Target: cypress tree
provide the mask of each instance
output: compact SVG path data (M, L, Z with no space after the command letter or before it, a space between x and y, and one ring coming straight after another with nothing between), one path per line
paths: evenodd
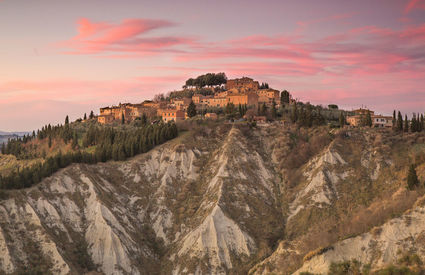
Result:
M411 124L410 126L411 132L417 132L418 130L418 126L416 118L416 114L414 112L412 115Z
M346 123L345 122L345 118L342 112L340 112L339 120L339 124L342 129L344 127Z
M280 98L281 104L288 104L289 102L289 92L287 90L283 90L281 93L281 97Z
M298 118L298 114L297 103L295 102L292 110L291 119L292 123L293 123L297 122Z
M420 121L420 131L423 131L425 128L425 123L423 114L421 114Z
M95 112L91 111L89 117L91 119L95 118L94 117L94 113Z
M121 116L121 124L125 124L125 120L124 113L122 113Z
M187 109L187 113L188 117L192 118L193 117L197 115L196 105L195 105L193 101L191 101Z
M143 113L141 119L143 125L147 124L147 117L145 113Z
M65 125L68 125L69 123L69 119L68 114L65 119Z
M77 148L78 144L78 137L76 131L74 131L73 134L72 143L72 147L73 149Z
M410 165L407 178L407 185L410 190L412 190L419 186L419 182L416 171L414 164Z
M366 115L366 126L372 127L372 120L371 115L369 110Z
M393 130L396 130L397 126L396 113L395 109L393 112L392 127Z
M277 116L277 112L275 100L273 99L271 111L271 115L274 120Z
M82 119L87 120L87 116L85 112L84 114L84 118Z
M407 115L405 115L404 126L403 130L405 131L403 132L408 132L409 130L409 122L407 118Z
M397 122L397 131L402 132L403 130L403 119L400 111L398 111Z

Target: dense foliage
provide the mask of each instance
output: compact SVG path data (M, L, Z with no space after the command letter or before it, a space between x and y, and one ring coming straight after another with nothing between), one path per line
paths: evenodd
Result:
M281 104L288 104L290 101L290 94L287 90L283 90L281 93L280 98Z
M325 117L321 114L321 109L317 107L310 104L303 104L295 103L292 110L291 117L292 122L297 124L302 127L310 127L319 125L323 125L326 121Z
M425 130L425 123L424 116L422 113L421 115L413 113L411 121L408 120L406 114L404 120L402 115L400 111L399 110L396 117L396 111L395 109L393 113L392 126L393 130L397 132L420 132L424 130Z
M188 117L192 118L193 117L197 115L197 112L196 107L193 101L191 101L187 109L187 113Z
M73 163L89 163L89 164L111 160L124 160L137 154L147 152L155 146L163 143L177 136L178 132L177 126L172 122L167 123L152 124L143 123L136 127L128 129L115 129L111 127L92 125L85 134L82 141L82 147L67 153L63 153L60 151L56 155L46 158L44 162L36 164L30 167L19 169L6 176L0 178L0 188L9 189L29 187L41 181L42 179L51 175L59 169L67 166ZM10 151L20 154L24 151L23 146L25 139L20 139L20 141L14 140L8 144L6 154L11 148L16 151ZM49 139L64 131L68 131L70 125L66 125L55 128L63 130L53 131L47 130L49 134L45 138ZM90 153L83 149L95 146L94 152ZM38 133L43 133L40 138L44 137L45 129ZM14 144L10 147L9 148L9 144Z
M225 74L226 73L206 73L208 74L198 76L197 78L190 78L186 81L184 86L183 87L183 88L194 87L198 88L202 88L206 86L217 86L225 84L227 82L227 78Z

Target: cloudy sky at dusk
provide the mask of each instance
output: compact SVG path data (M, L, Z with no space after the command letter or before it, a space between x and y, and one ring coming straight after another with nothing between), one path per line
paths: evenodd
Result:
M39 0L0 0L0 130L19 131L36 129L47 123L60 123L68 113L73 120L92 110L97 112L99 107L122 102L140 102L158 93L178 89L187 78L208 72L225 72L229 78L249 76L280 90L287 89L298 99L316 104L335 103L348 109L364 105L380 113L389 114L396 108L408 113L425 111L425 0L367 0L345 1L338 0L250 1L184 1L75 0L71 1Z

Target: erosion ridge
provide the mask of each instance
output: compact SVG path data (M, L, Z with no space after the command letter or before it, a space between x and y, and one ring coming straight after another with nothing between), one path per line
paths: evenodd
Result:
M326 273L331 262L357 259L379 268L396 260L400 249L409 250L409 242L386 241L392 233L402 238L407 234L419 241L425 232L422 220L423 206L417 201L423 194L422 189L411 191L405 189L406 167L413 157L417 160L419 177L423 182L425 167L419 156L424 154L423 137L419 134L411 134L401 137L390 132L374 130L329 130L326 126L307 129L283 128L279 124L250 129L247 125L214 124L196 127L177 138L126 161L119 162L113 161L93 165L75 164L63 169L29 189L7 192L7 198L0 201L0 269L7 273L23 271L27 266L59 274L80 274L93 270L106 274L265 274L272 272L285 274L304 271ZM380 243L380 251L367 249L371 241ZM323 253L313 253L318 249L330 246L334 248ZM295 157L303 159L295 165L291 160ZM417 248L418 257L424 258L421 248ZM366 213L373 217L366 221Z

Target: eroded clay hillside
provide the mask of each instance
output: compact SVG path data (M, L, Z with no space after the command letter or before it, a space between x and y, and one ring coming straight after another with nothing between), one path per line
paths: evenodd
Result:
M425 256L419 245L425 228L421 199L422 189L407 192L405 185L407 166L413 162L420 164L417 169L422 183L425 175L423 161L425 149L423 137L416 135L400 135L372 130L364 131L357 130L337 131L326 128L302 129L287 129L279 125L251 129L246 125L221 125L196 126L179 137L133 159L123 162L110 162L93 165L73 165L60 171L31 189L7 192L7 198L0 201L0 267L6 273L20 273L26 270L38 270L43 273L66 274L82 274L91 270L106 274L265 274L269 273L286 274L305 271L326 273L330 263L356 258L377 268L397 260L400 251L414 251L421 257ZM394 240L394 236L403 240L410 236L412 241L403 243Z

